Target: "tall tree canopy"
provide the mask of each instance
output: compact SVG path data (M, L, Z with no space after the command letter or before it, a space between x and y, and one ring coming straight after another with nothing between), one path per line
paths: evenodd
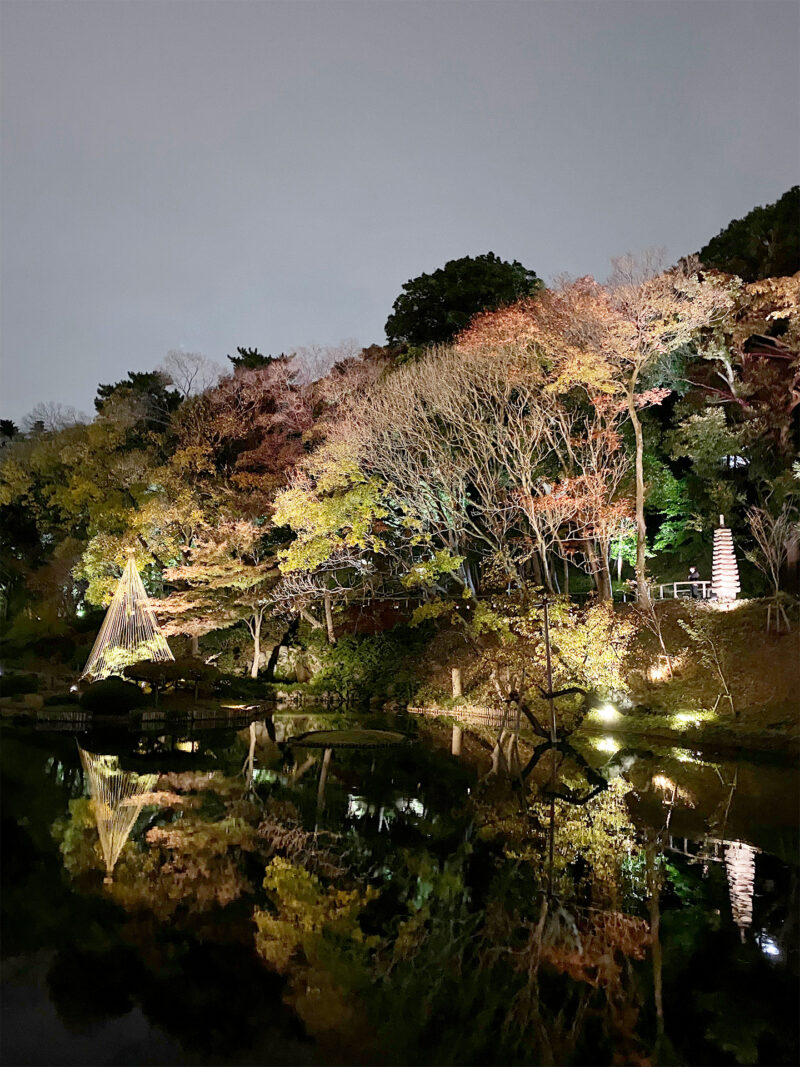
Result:
M228 355L227 358L236 370L255 370L262 369L277 361L285 360L289 357L282 353L278 356L266 355L260 352L257 347L249 348L238 345L237 350L238 355L234 356Z
M506 262L490 252L476 257L465 257L447 262L443 268L410 280L404 284L386 324L386 335L390 343L404 343L413 346L447 343L466 327L476 314L510 304L543 288L543 281L518 261Z
M748 283L771 277L788 276L800 270L800 186L794 186L772 205L755 207L741 219L734 220L700 250L699 256L705 266L738 276Z

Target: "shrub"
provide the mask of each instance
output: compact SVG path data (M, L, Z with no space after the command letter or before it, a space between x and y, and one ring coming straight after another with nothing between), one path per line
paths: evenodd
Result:
M348 701L374 700L382 702L389 698L408 699L416 686L422 651L430 634L429 627L425 625L412 629L404 624L389 631L371 635L352 635L341 638L337 644L326 649L323 654L323 668L313 679L313 689L320 691L335 691Z
M39 682L38 676L34 674L15 674L13 675L3 675L0 679L0 696L7 697L30 693L38 692Z
M123 670L124 677L129 678L137 682L147 682L152 688L155 695L155 702L157 703L159 689L165 686L171 679L168 669L172 666L172 662L155 662L147 660L143 660L127 666Z
M44 707L75 705L80 704L80 695L76 692L68 691L60 693L53 694L44 698L43 703Z
M122 715L141 705L149 702L138 686L119 677L113 676L91 684L82 695L80 701L81 706L89 711L112 715L117 714Z
M214 684L220 676L220 671L212 665L207 664L199 659L187 656L178 658L173 662L162 665L166 668L168 678L177 682L184 682L193 685L196 698L201 687L207 692L213 691Z

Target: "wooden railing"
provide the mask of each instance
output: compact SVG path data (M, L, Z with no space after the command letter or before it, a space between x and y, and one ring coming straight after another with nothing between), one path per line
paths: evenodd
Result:
M712 596L712 582L705 580L699 581L681 581L649 584L651 599L689 598L708 599ZM624 602L635 599L635 593L632 589L629 593L623 590L622 597Z

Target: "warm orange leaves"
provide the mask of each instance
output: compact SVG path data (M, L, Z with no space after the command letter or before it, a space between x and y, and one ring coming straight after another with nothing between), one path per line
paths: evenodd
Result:
M533 356L549 389L566 392L575 387L583 387L591 397L628 392L638 377L638 368L686 343L699 328L706 327L732 306L734 283L720 276L700 277L677 268L651 277L631 279L621 275L606 287L589 277L580 278L501 310L479 314L455 342L461 351L503 349L517 350L523 361ZM659 397L648 398L647 402L659 402Z
M533 357L548 388L565 392L575 386L583 386L590 395L612 394L618 391L615 375L615 352L623 325L611 306L608 292L589 276L499 310L478 315L456 341L456 347L463 351L484 351L498 348L517 349L522 357Z

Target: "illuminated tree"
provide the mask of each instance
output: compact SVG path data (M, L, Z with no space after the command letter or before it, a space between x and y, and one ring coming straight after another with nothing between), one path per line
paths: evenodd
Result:
M275 555L275 546L269 543L269 528L244 520L219 522L215 529L206 528L196 537L193 545L186 551L184 563L166 570L165 577L176 589L157 605L166 618L166 632L198 636L244 622L253 640L252 677L257 676L260 661L262 632L266 620L270 618L274 604L272 590L279 576Z
M479 317L457 342L463 348L524 348L540 353L551 365L551 389L566 391L581 385L594 402L626 413L633 429L634 439L637 598L647 599L644 457L644 439L640 409L660 402L670 393L667 365L671 356L691 341L700 329L718 321L732 303L727 286L714 280L704 280L687 268L658 273L652 256L641 262L629 256L614 261L614 272L607 288L586 277L533 300L524 301L502 312Z

